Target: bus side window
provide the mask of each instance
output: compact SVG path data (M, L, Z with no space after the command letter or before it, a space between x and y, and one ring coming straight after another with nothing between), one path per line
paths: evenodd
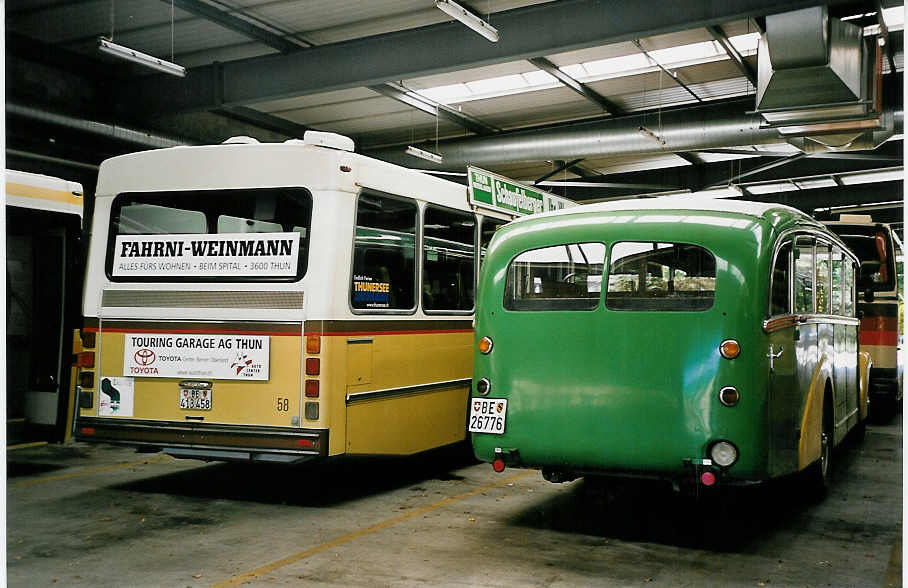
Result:
M488 247L493 236L498 229L507 222L483 216L481 225L480 244L480 266L484 258Z
M780 249L777 255L771 278L771 287L770 316L786 314L791 313L789 284L790 280L790 272L791 242L786 242Z
M352 308L358 310L413 310L415 305L416 267L415 263L417 208L414 201L364 193L359 196L357 207L350 300Z
M844 268L844 284L843 301L844 303L843 314L849 317L853 317L855 308L854 302L855 296L855 265L851 260L846 258L843 264Z
M795 252L795 270L794 281L795 313L814 313L814 239L806 237L799 237L796 243Z
M816 249L816 312L822 314L826 314L830 313L830 254L829 246L822 242L818 242Z
M425 310L472 310L474 302L475 228L475 218L472 214L429 205L425 208L424 219L423 280L422 303Z
M843 254L840 248L834 246L831 255L831 276L832 280L831 293L831 303L830 314L840 315L844 315L843 305L845 292Z

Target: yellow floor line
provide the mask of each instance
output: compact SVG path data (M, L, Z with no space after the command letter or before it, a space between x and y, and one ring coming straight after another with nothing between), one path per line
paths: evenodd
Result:
M159 456L140 461L130 462L95 468L70 473L25 480L17 482L8 483L6 488L14 488L30 486L38 484L58 481L124 468L160 462L166 459L173 459L168 456Z
M225 588L238 585L267 573L286 566L367 535L456 502L507 484L532 473L536 470L527 470L494 483L486 485L423 507L417 508L399 516L388 519L311 548L235 576L228 580L214 585L213 588Z
M36 442L32 442L13 445L7 446L7 451L10 451L19 449L23 449L33 447L43 446L49 443L45 441L38 441Z
M886 571L882 585L885 588L900 588L902 585L902 544L901 535L899 535L893 547L890 558L889 564Z

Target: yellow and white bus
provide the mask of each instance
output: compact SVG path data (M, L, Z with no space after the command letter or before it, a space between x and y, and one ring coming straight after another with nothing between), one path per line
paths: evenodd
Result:
M105 161L100 168L85 287L83 343L96 360L80 373L79 439L128 444L177 456L212 460L295 461L345 454L411 454L464 440L471 371L472 320L478 268L477 259L496 229L519 213L504 206L472 201L465 186L353 153L353 141L338 135L310 132L302 139L272 145L234 138L221 145L173 148L121 156Z
M71 433L75 404L71 397L71 361L74 330L79 327L82 274L80 244L82 226L83 192L80 184L55 177L5 169L6 221L6 350L7 442L11 445L27 441L64 441Z

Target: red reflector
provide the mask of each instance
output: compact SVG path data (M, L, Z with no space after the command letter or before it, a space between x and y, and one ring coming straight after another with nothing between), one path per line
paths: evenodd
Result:
M506 466L502 459L497 459L492 462L493 469L496 473L500 473L504 471Z
M305 365L306 375L315 376L320 375L320 362L319 358L306 358Z
M92 350L88 352L81 352L76 355L76 366L83 368L90 368L94 367L95 358L95 354Z
M94 428L86 427L82 427L81 431L83 435L93 435L95 434L95 430Z
M317 447L317 441L309 439L300 439L296 441L298 446L304 448L312 448Z
M701 483L706 486L711 486L715 484L716 480L715 475L711 472L707 471L702 473L700 477Z
M318 380L305 380L305 396L308 398L319 398L319 384Z

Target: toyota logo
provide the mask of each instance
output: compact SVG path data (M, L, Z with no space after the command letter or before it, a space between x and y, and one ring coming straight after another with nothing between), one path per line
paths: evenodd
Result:
M136 364L143 366L148 366L152 364L156 360L156 356L154 352L150 349L144 348L136 351L134 355L134 360Z

